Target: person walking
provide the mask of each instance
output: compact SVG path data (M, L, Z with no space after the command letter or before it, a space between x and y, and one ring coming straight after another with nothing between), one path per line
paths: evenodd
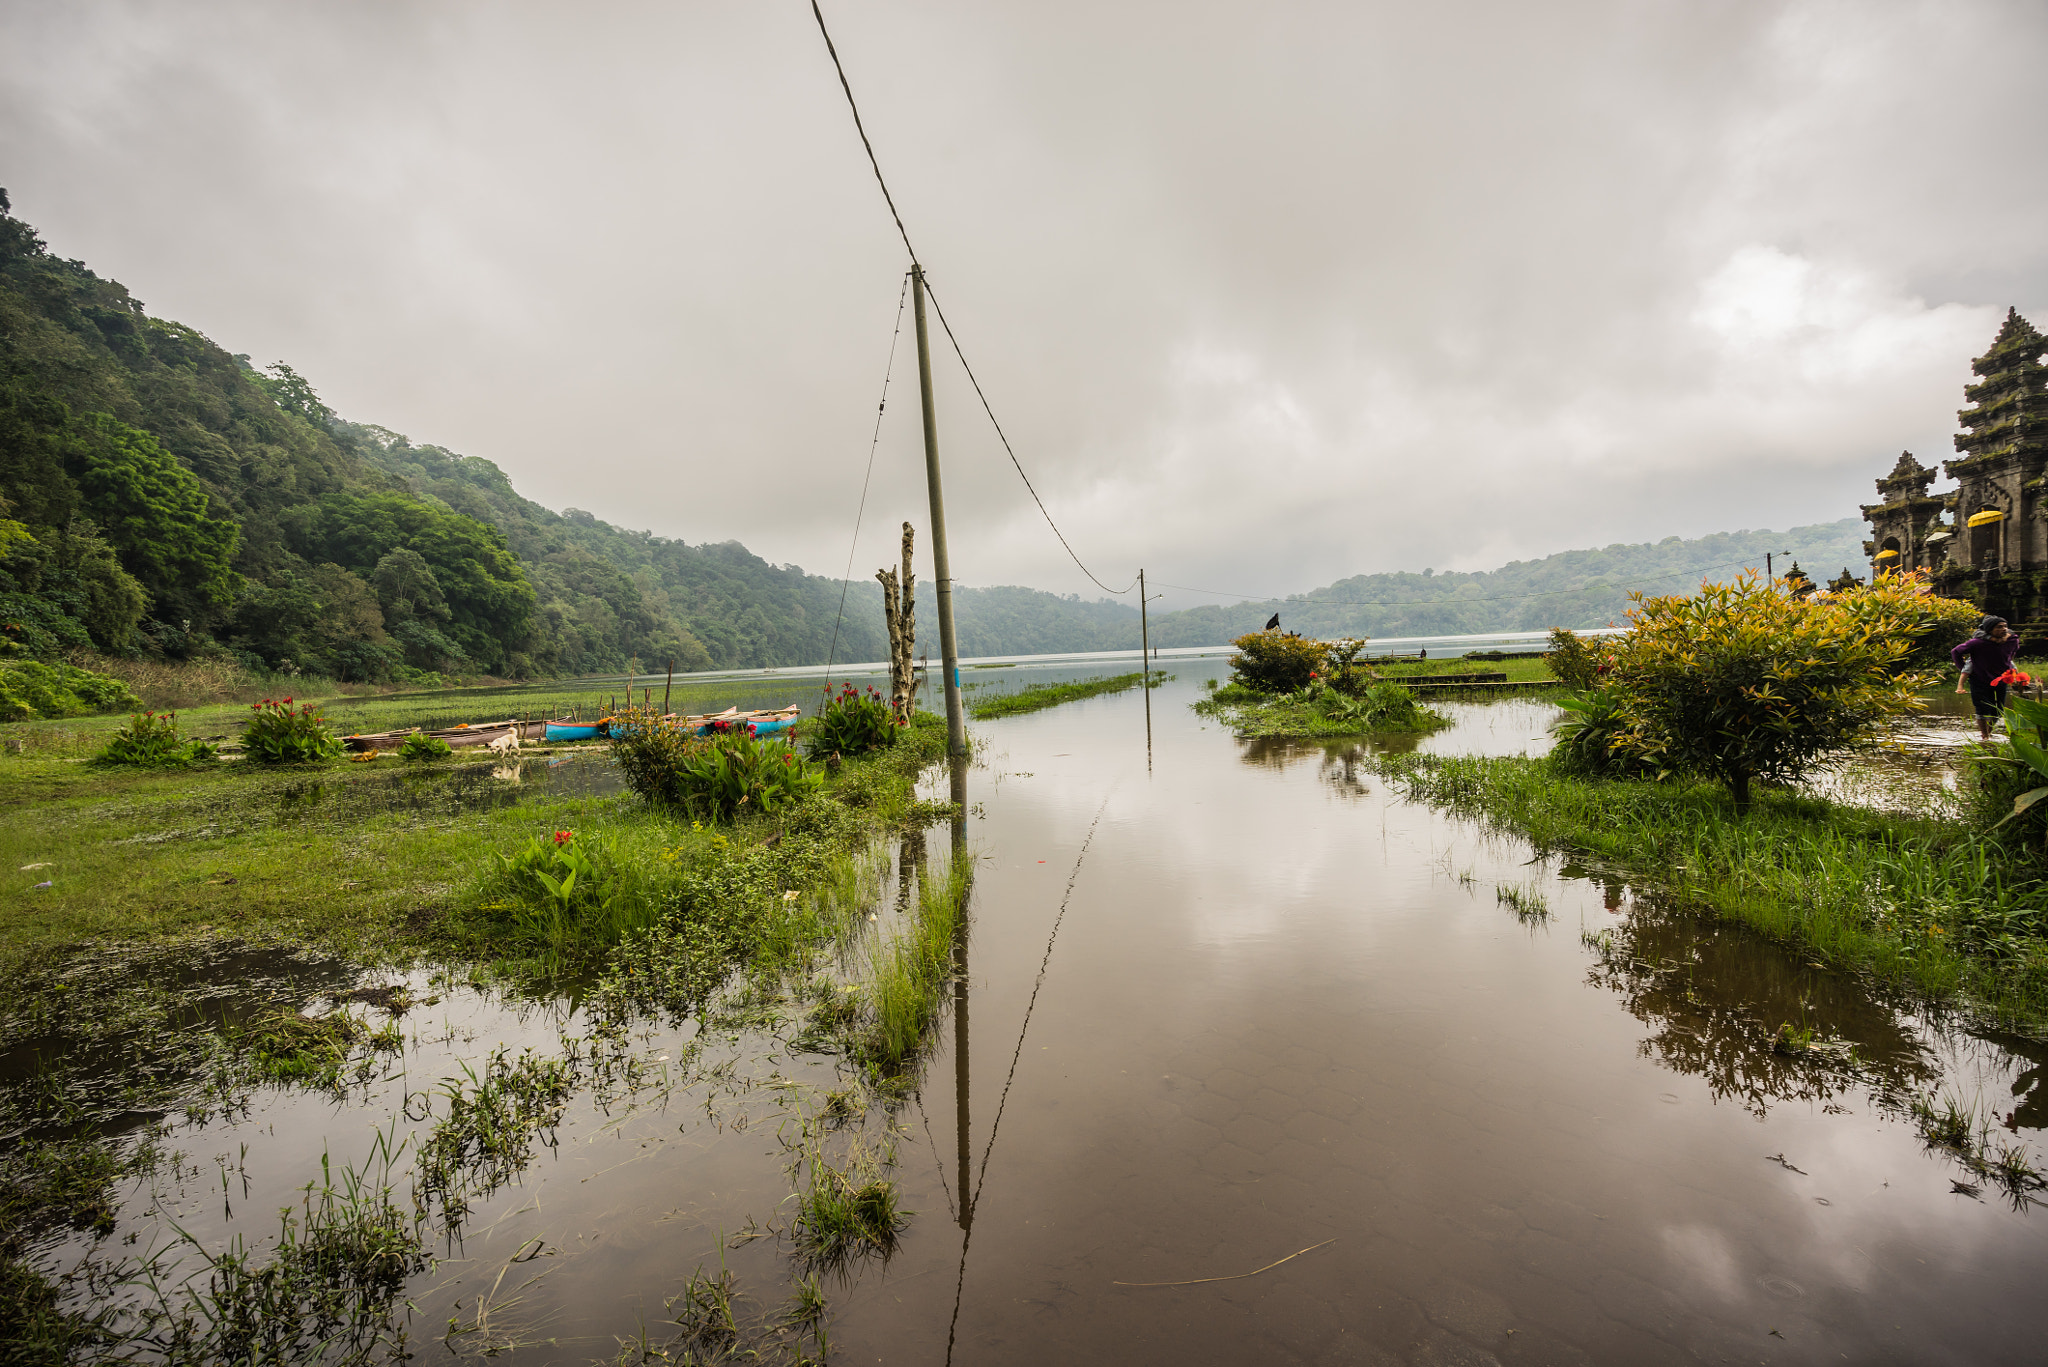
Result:
M1981 738L1990 741L1992 723L2002 714L2006 703L2009 685L2005 677L2012 669L2020 642L2004 619L1987 615L1980 624L1978 633L1952 649L1952 658L1960 667L1966 659L1970 694Z

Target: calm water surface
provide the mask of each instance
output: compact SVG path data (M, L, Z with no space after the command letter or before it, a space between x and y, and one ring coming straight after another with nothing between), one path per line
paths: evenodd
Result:
M918 1213L897 1255L827 1284L836 1362L1350 1363L1975 1362L2041 1360L2048 1210L2016 1210L1918 1138L1899 1101L1940 1091L2006 1117L2040 1162L2042 1051L1932 1023L1746 935L1696 920L1610 872L1537 856L1523 843L1399 800L1352 746L1240 741L1187 710L1210 663L1177 662L1180 679L1153 694L1149 761L1142 696L1132 692L984 725L967 838L978 858L966 981L917 1092L892 1119L903 1204ZM700 1267L729 1266L764 1315L789 1293L789 1255L777 1239L742 1236L788 1216L787 1083L830 1085L836 1063L762 1037L732 1041L733 1083L605 1110L584 1098L521 1184L481 1204L440 1268L413 1289L418 1360L493 1350L519 1364L607 1360ZM580 1023L567 1003L511 1005L447 988L406 1020L416 1042L362 1106L280 1094L237 1124L189 1128L177 1137L193 1177L150 1185L163 1213L128 1218L148 1243L173 1216L205 1242L270 1228L319 1153L358 1158L406 1102L496 1046L550 1051ZM1545 748L1548 707L1456 704L1457 727L1419 742L1427 751L1520 754ZM1770 1034L1789 1019L1856 1046L1855 1069L1773 1055ZM648 1028L638 1046L655 1067L694 1031ZM1518 918L1501 891L1548 910Z

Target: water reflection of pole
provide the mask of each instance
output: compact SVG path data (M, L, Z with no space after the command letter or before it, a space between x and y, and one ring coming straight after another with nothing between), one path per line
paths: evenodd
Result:
M1152 722L1150 704L1150 669L1149 632L1146 603L1145 571L1142 567L1138 573L1141 615L1141 690L1144 694L1147 747L1148 772L1151 766L1152 742Z
M961 905L956 919L953 950L956 1111L959 1199L958 1219L963 1232L971 1229L974 1197L970 1189L970 1092L968 943L970 899L963 884ZM957 753L951 757L951 799L954 809L951 833L951 856L956 861L967 860L966 839L966 755Z

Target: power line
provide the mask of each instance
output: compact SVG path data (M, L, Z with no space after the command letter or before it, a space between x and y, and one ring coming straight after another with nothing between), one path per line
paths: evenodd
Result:
M946 335L1017 473L1063 548L1081 571L1104 592L1120 596L1129 593L1137 581L1121 590L1113 589L1098 578L1076 554L1032 485L951 327L927 275L926 288ZM920 262L869 140L848 78L827 27L818 0L810 0L814 18L827 47L873 173L913 265Z
M849 105L856 128L879 186L912 262L917 262L918 258L882 173L877 157L866 132L849 82L822 15L818 0L810 0L817 25L823 37Z
M825 674L824 695L829 696L831 671L836 661L836 646L840 637L853 560L855 555L875 458L878 447L887 398L910 280L906 274L899 296L899 307L895 322L875 424L845 571L842 577L842 592ZM825 704L821 700L821 712Z
M1020 463L978 380L966 358L935 291L927 278L926 288L943 329L1019 476L1064 549L1087 577L1106 592L1119 596L1130 593L1137 583L1136 577L1125 589L1116 590L1103 583L1081 560L1067 541L1036 491Z

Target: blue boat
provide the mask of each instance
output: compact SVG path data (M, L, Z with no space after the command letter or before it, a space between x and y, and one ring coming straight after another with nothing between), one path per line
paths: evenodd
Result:
M550 741L573 741L594 739L604 734L604 724L600 722L585 724L550 720L545 723L545 740Z
M797 718L783 718L767 721L747 722L747 731L750 736L759 737L773 734L796 725Z

